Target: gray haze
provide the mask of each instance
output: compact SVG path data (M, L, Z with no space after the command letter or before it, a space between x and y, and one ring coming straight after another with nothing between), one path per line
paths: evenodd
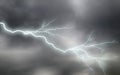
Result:
M56 42L60 42L60 46L64 48L69 47L70 47L83 43L87 38L91 31L94 31L94 36L96 41L99 42L107 41L111 40L115 40L119 43L112 45L111 44L108 48L107 53L112 55L118 55L119 57L120 51L119 45L120 35L120 20L120 1L118 0L65 0L0 0L0 21L5 22L10 28L15 29L23 28L26 29L36 29L41 26L42 22L44 21L49 22L50 20L57 19L49 26L52 27L59 27L68 25L74 28L70 31L64 31L59 33L66 37L66 39L60 39ZM8 33L4 32L0 27L0 75L103 75L103 74L99 67L95 66L93 66L95 69L96 73L91 72L84 64L83 62L76 60L76 58L71 54L73 53L63 54L54 50L45 44L43 40L36 39L29 36L25 36L20 34L12 35ZM116 60L107 62L107 64L106 71L107 75L120 75L120 60Z

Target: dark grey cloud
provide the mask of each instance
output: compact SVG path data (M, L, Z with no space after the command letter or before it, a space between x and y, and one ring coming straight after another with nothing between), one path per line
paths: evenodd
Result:
M56 19L56 20L51 27L54 26L65 26L65 24L71 24L71 26L75 28L73 31L68 33L64 32L64 36L68 35L70 33L74 34L73 35L69 35L70 37L71 39L75 37L79 37L83 36L82 42L86 39L89 33L94 30L95 32L94 34L95 40L101 41L110 40L115 40L119 41L120 39L120 29L119 31L120 25L119 27L120 19L120 5L120 1L114 0L115 1L103 0L52 0L0 0L0 21L6 22L8 26L13 29L21 28L28 29L36 29L40 26L43 21L47 21L47 22L51 20ZM90 75L93 75L82 62L78 63L78 61L73 57L71 53L65 54L60 53L54 50L45 44L43 40L35 39L31 37L22 35L20 34L13 35L3 32L0 27L0 75L43 75L47 73L50 75L55 72L55 75L76 75L78 74L83 75L86 73L90 73ZM108 65L107 69L108 75L119 75L119 61L120 63L119 59L118 61L109 62ZM119 55L119 44L115 45L110 45L109 49L110 53ZM65 40L69 43L65 43L63 39L62 41L64 44L68 44L75 43L69 39ZM96 72L101 74L101 71L98 67L94 66L92 67L95 67ZM77 42L82 41L79 39L77 39ZM112 64L113 66L110 65ZM45 73L43 72L46 71Z

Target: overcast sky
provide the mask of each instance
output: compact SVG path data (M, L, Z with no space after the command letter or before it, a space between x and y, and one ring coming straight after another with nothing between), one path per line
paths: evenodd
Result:
M59 32L58 33L65 37L64 39L60 38L55 39L59 46L63 48L68 48L83 43L87 38L90 33L90 32L94 31L94 37L97 42L116 40L119 44L110 45L107 51L105 52L108 54L115 55L119 56L120 52L119 50L120 32L120 20L120 1L118 0L112 0L114 1L106 0L0 0L0 21L4 22L12 29L36 29L41 26L42 22L44 21L48 22L54 19L57 19L49 26L52 27L61 27L68 26L73 27L73 29ZM94 66L96 73L91 72L84 64L83 62L78 62L75 57L71 53L65 54L60 53L47 46L43 40L37 39L29 36L25 36L20 34L12 35L3 31L1 27L0 29L0 75L103 75L103 74L99 67ZM120 75L120 64L119 66L120 61L119 60L115 60L107 63L106 71L108 75Z

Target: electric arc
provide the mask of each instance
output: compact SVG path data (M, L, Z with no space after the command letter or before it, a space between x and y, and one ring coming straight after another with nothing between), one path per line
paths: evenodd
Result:
M96 62L103 72L105 75L106 73L105 74L104 61L106 60L110 60L113 58L101 56L100 57L96 56L93 56L93 55L89 53L89 49L92 48L94 48L100 51L101 52L105 51L105 48L101 46L103 46L107 44L115 43L115 41L106 42L98 43L90 43L88 42L92 42L92 36L93 32L90 33L87 40L82 44L75 46L71 48L65 49L59 48L55 43L51 42L50 41L48 37L42 34L45 34L49 36L49 35L53 37L54 37L58 34L53 33L53 31L59 31L63 30L70 29L70 27L63 27L51 28L47 27L55 20L51 21L48 23L43 23L40 28L39 28L35 30L31 30L15 29L11 29L8 27L7 27L6 23L2 22L0 22L0 23L2 30L3 30L8 33L11 34L18 34L18 33L22 34L26 36L31 36L35 38L42 39L43 39L46 44L47 45L53 48L54 50L64 53L72 52L78 59L83 61L88 68L92 71L94 71L94 69L90 66L88 61L92 61Z

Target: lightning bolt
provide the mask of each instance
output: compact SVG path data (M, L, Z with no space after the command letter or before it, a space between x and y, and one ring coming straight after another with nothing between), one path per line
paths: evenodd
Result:
M91 71L94 71L92 67L91 68L88 62L88 61L92 61L90 60L97 62L98 66L100 67L104 74L106 74L105 72L104 65L104 61L107 60L112 59L108 57L106 57L94 56L88 52L90 48L94 48L100 51L101 52L103 52L105 49L100 46L112 43L115 43L115 41L108 42L96 43L90 43L92 40L92 36L93 32L91 32L87 40L87 41L80 45L78 45L74 47L66 49L64 49L57 47L54 43L50 42L49 38L45 35L49 35L53 37L60 36L60 37L62 36L54 33L52 32L55 31L59 31L63 30L70 29L70 27L65 27L59 28L61 27L57 28L48 28L48 27L51 23L55 21L54 19L53 21L51 21L48 23L46 23L44 22L41 27L36 30L25 30L19 29L13 30L7 27L7 26L4 22L0 22L0 24L3 30L7 32L8 33L12 34L16 34L20 33L26 36L31 36L35 38L38 38L43 39L46 44L51 47L55 50L59 51L63 53L71 52L76 55L76 57L80 60L82 60Z

